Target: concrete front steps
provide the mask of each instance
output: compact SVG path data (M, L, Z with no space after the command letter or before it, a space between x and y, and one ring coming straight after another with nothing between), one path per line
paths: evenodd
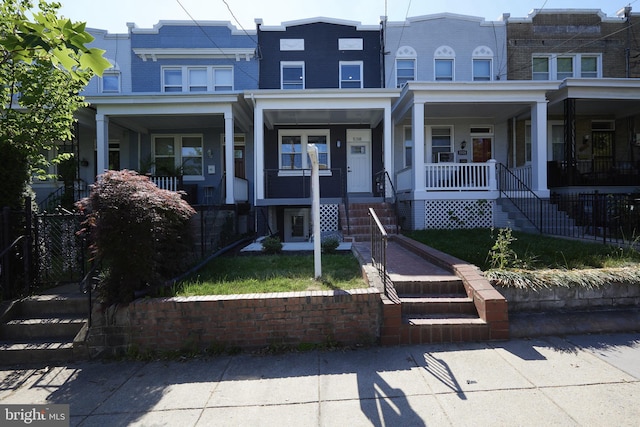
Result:
M459 278L453 277L449 279L441 279L426 282L396 281L394 283L401 309L402 323L400 327L400 344L419 344L449 342L478 341L488 340L489 332L487 323L480 319L472 298L467 297L464 285Z
M78 341L81 331L87 322L88 303L86 297L61 295L37 295L11 302L6 304L0 316L0 364L48 363L65 362L86 358L84 346L73 344Z
M340 224L344 237L351 237L353 241L360 242L370 240L370 227L369 208L373 208L388 234L393 234L397 233L397 222L394 209L391 204L384 202L372 202L370 203L362 202L350 203L347 208L344 204L340 204ZM348 217L346 211L348 208Z

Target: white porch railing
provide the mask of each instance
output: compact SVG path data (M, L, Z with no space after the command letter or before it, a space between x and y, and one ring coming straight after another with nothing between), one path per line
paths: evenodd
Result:
M531 165L529 165L518 167L511 169L511 171L515 177L516 176L522 183L524 183L527 187L532 188L532 168Z
M424 177L423 186L418 185L413 190L418 191L492 191L497 190L496 167L496 163L494 159L484 163L444 163L424 164L424 169L425 173ZM397 185L398 191L405 191L412 190L411 182L413 169L407 169L400 172L396 175Z
M150 176L150 180L155 183L158 188L167 190L172 191L177 191L179 184L179 178L174 176Z

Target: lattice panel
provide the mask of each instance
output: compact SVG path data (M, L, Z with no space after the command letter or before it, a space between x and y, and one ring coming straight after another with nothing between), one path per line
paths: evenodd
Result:
M445 229L488 228L493 227L493 209L494 201L478 200L427 200L425 203L425 228L430 229Z
M320 208L320 224L321 232L328 231L337 231L339 228L339 205L335 204L328 204L322 205L321 203Z

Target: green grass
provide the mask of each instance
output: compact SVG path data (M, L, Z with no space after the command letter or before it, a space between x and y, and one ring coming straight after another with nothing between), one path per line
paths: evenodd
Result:
M515 253L523 268L528 270L614 268L628 266L640 267L640 252L634 249L624 248L596 243L550 237L513 231L512 236L516 238L509 246ZM485 271L491 269L491 259L489 252L495 243L499 230L483 229L469 229L467 230L423 230L404 233L409 237L461 259L476 265Z
M350 254L322 254L322 276L319 281L314 279L314 255L264 255L225 257L216 258L195 275L177 286L174 293L178 296L217 295L257 293L286 292L314 290L348 289L363 288L368 287L363 279L358 261Z

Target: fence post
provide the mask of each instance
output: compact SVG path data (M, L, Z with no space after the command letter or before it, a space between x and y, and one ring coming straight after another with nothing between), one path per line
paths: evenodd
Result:
M498 189L498 183L496 175L496 173L497 165L496 167L497 162L495 159L491 159L486 162L489 164L489 188L492 192Z
M31 241L32 243L32 213L31 198L26 196L25 201L25 227L24 252L23 256L24 264L24 278L25 282L24 287L25 296L29 294L31 286L31 282L32 248Z

